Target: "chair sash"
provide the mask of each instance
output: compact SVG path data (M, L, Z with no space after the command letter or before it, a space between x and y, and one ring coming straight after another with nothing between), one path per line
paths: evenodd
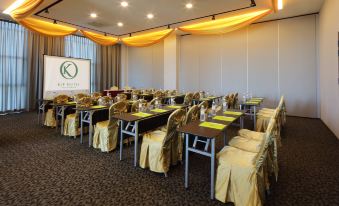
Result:
M193 97L193 93L186 93L186 94L184 98L184 104L186 105L190 105L192 103Z

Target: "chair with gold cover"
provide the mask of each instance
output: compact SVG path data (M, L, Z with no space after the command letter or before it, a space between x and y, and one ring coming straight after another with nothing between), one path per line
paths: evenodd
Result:
M94 101L98 101L99 98L103 96L101 92L93 92L91 95L91 96Z
M111 98L107 96L103 96L99 98L97 102L99 104L97 105L103 106L107 106L107 107L113 104L113 102L112 98Z
M56 127L55 111L55 107L53 106L52 108L47 110L45 117L44 125L50 127ZM55 104L66 103L69 101L69 96L61 94L61 95L56 96L53 100L54 105Z
M140 99L136 101L132 104L131 108L131 112L138 112L139 110L139 105L140 103L146 105L147 103L147 101L143 99Z
M164 94L162 93L164 92L157 90L159 91L154 92L153 95L154 99L156 97L162 98Z
M109 89L111 90L115 90L113 91L119 90L119 87L117 86L113 86Z
M67 115L64 124L64 128L63 135L68 136L74 136L74 138L80 134L79 125L79 111L75 109L75 113ZM76 106L77 108L82 107L89 107L93 105L93 101L91 97L83 95L74 95L77 97L73 99L77 100L76 101Z
M200 93L199 92L195 92L193 95L193 99L195 100L199 100L200 98Z
M127 99L127 95L122 93L121 93L117 94L118 95L114 98L114 102L126 101Z
M180 137L178 131L177 133L177 128L183 124L185 117L185 111L182 109L178 109L172 113L168 119L166 131L158 130L144 134L141 147L140 155L140 159L139 163L141 168L150 168L151 171L159 173L164 173L166 177L169 170L170 165L176 165L178 161L178 141Z
M233 98L232 109L237 109L238 107L238 93L235 93L234 97Z
M279 168L278 169L277 152L277 140L278 134L277 136L278 129L277 120L279 111L277 110L276 110L273 117L272 116L269 122L268 127L268 128L265 133L246 130L240 130L239 132L239 136L234 137L230 140L228 144L233 147L244 150L250 152L258 152L260 146L264 141L266 136L268 136L272 137L272 141L270 142L268 156L268 167L269 173L274 173L277 181L278 176L278 172ZM274 127L271 127L273 123Z
M118 119L113 118L113 115L127 112L128 106L127 102L123 101L120 101L110 106L109 111L109 120L104 121L100 122L97 122L95 126L95 130L93 138L93 147L96 148L101 149L102 152L108 152L114 150L116 147L118 139L118 132L119 124Z
M184 99L184 103L182 104L187 105L191 105L192 103L193 97L193 93L186 93Z
M208 106L208 101L203 101L198 105L200 110L203 105L206 110L207 111L209 104Z
M142 93L140 92L142 91L136 89L132 90L132 96L134 94L138 95Z
M232 202L236 205L243 205L260 206L264 204L265 198L265 187L267 179L265 170L268 147L272 138L267 134L264 139L264 143L260 145L258 152L250 152L226 145L217 155L217 160L218 164L216 177L215 194L216 199L224 203L228 202ZM275 122L274 118L271 126L274 127Z

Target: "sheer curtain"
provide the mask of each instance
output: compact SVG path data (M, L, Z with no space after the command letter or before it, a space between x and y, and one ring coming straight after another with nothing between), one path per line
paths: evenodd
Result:
M97 53L97 48L95 43L88 39L84 37L72 35L65 37L65 56L68 57L79 58L86 59L90 59L91 61L91 91L96 91L95 80L95 76Z
M26 102L27 94L27 57L26 53L27 41L27 31L22 27L18 24L4 21L0 21L0 88L0 112L20 110L27 108L27 100Z

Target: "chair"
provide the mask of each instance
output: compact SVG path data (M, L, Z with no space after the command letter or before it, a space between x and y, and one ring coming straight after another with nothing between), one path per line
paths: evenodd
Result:
M191 105L192 103L193 97L193 93L186 93L185 97L184 98L184 105Z
M113 101L110 97L106 96L103 96L99 98L97 102L98 102L98 105L103 106L108 106L112 105Z
M74 136L74 138L80 134L79 125L79 111L75 109L75 113L67 115L65 120L64 122L64 126L63 135L68 136ZM77 97L76 100L77 100L76 105L77 108L82 107L89 107L93 105L92 103L93 101L91 97L87 96L79 95L83 97L81 98Z
M55 107L53 106L52 108L47 110L45 117L44 125L50 127L56 127L55 111ZM69 96L65 95L61 94L63 95L59 95L54 98L53 101L54 104L67 103L69 99Z
M118 139L118 129L119 125L118 120L113 118L112 116L116 114L127 112L128 104L124 101L119 101L121 102L114 103L109 109L109 120L104 121L100 122L97 122L95 126L95 130L93 138L93 147L96 148L101 149L102 152L108 152L114 150L116 147Z
M195 100L199 100L200 98L200 93L199 92L195 92L193 95L193 99Z
M179 135L176 129L181 126L185 118L185 111L182 109L178 109L172 113L168 119L166 132L164 131L158 130L144 134L141 147L140 155L140 159L139 163L141 168L150 168L151 171L160 173L164 173L166 177L169 170L170 165L176 165L178 161L178 145Z
M131 112L138 112L139 108L139 103L146 104L147 104L147 101L143 99L140 99L136 101L132 104L131 108Z
M228 202L232 202L236 205L245 205L258 206L263 205L265 198L265 186L267 181L266 162L268 147L270 143L272 133L265 135L264 142L260 146L259 152L250 152L226 145L217 155L217 163L218 161L215 190L215 198L224 203ZM274 127L275 123L273 118L270 126L270 130Z
M100 92L93 92L91 95L92 99L96 101L98 101L99 98L102 97L102 93Z
M126 101L127 99L127 95L122 93L121 93L117 94L118 95L114 98L114 102Z

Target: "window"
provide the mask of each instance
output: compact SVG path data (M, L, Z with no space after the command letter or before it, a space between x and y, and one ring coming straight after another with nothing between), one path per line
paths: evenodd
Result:
M91 91L94 91L95 87L95 76L96 56L96 44L90 40L84 37L83 37L72 35L65 37L65 56L68 57L79 58L86 59L90 59L91 61Z
M0 21L0 88L0 112L19 110L26 108L27 100L26 102L27 94L27 56L26 58L27 39L26 30L18 24L4 21Z

